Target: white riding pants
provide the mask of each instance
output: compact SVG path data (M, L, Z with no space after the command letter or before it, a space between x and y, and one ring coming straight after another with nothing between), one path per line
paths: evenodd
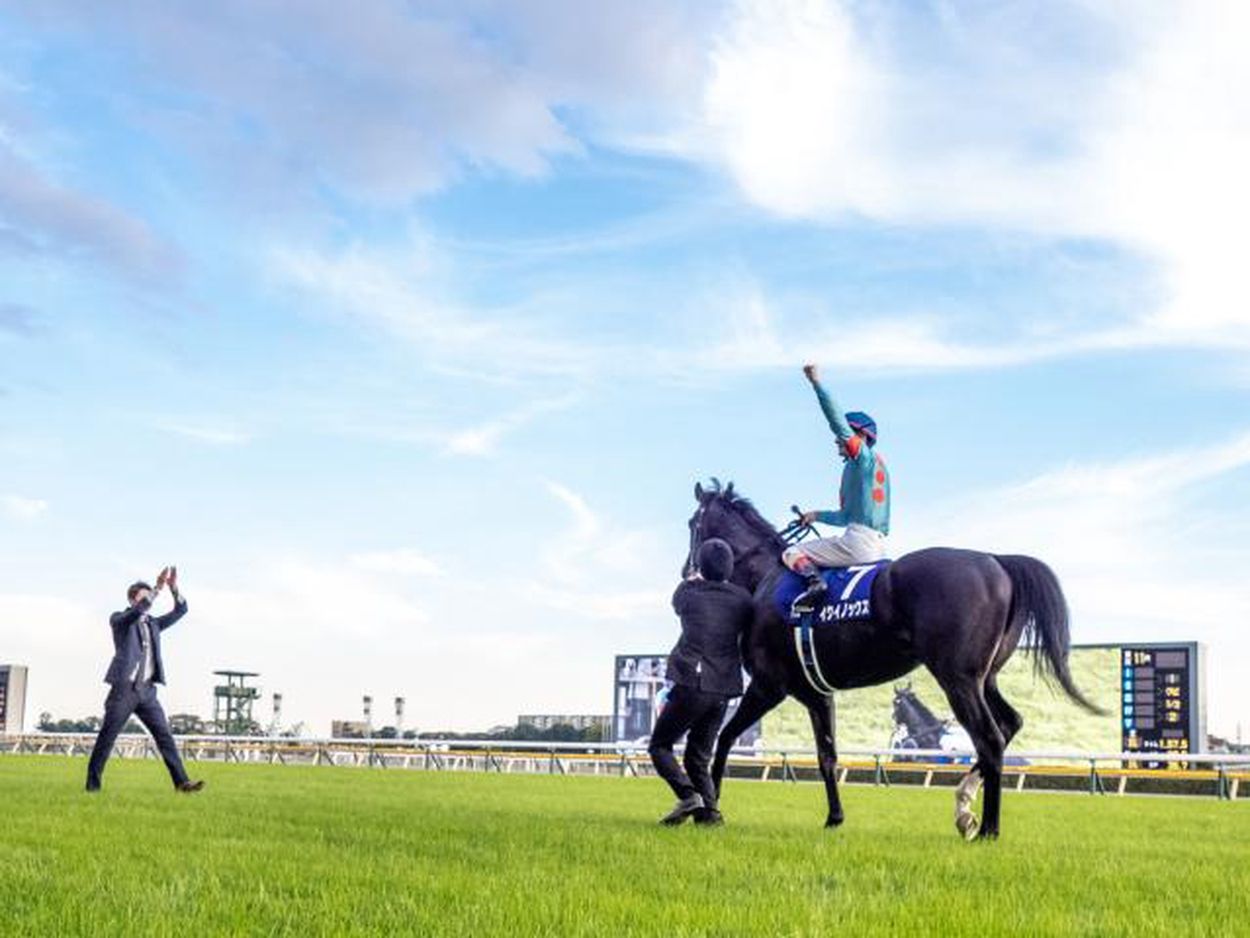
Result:
M820 568L833 568L873 562L885 558L885 535L864 525L853 523L846 528L841 536L808 540L787 549L783 555L783 563L792 568L793 560L799 555L804 555Z

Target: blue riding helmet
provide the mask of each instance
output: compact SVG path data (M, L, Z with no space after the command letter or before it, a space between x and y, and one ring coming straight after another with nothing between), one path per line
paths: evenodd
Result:
M867 413L855 411L847 412L845 416L848 424L853 430L863 433L870 444L875 445L878 435L876 422Z

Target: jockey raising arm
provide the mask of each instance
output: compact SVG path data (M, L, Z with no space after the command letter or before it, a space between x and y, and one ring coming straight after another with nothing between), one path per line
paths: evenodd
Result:
M808 541L790 548L782 555L787 567L809 579L809 588L797 602L813 603L826 590L818 569L873 562L885 556L884 540L889 531L890 481L884 461L876 452L877 427L871 417L861 412L844 413L821 384L817 367L809 363L802 369L815 392L821 408L837 441L838 450L844 463L840 487L840 504L837 510L805 512L802 519L807 523L817 522L845 528L841 536Z

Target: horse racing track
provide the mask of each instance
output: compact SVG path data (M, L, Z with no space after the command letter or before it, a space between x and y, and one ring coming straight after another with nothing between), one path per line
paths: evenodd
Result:
M0 759L0 935L412 934L603 935L956 934L1250 934L1250 810L1245 804L1169 797L1119 798L1008 792L1006 836L997 843L963 843L952 832L950 792L856 787L845 789L847 823L836 832L823 830L822 787L810 784L730 782L723 805L730 823L724 829L660 829L653 821L671 803L665 789L653 779L572 778L199 764L208 789L198 797L173 794L158 762L120 761L110 765L103 794L83 794L84 762L79 759L13 756Z

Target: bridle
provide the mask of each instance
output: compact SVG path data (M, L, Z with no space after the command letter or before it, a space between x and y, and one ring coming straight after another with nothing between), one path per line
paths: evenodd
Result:
M771 536L762 537L755 545L734 556L735 565L741 565L765 549L779 549L778 553L812 535L818 534L811 525L803 521L802 514L797 506L792 506L792 510L798 517L784 528ZM690 576L697 566L697 556L702 543L702 520L707 507L707 502L700 502L699 508L690 521L690 537L688 553L683 570L683 576Z
M702 518L706 509L706 503L700 501L699 508L690 521L690 534L688 554L683 569L683 577L689 577L695 568L697 561L697 554L702 542L701 532Z

